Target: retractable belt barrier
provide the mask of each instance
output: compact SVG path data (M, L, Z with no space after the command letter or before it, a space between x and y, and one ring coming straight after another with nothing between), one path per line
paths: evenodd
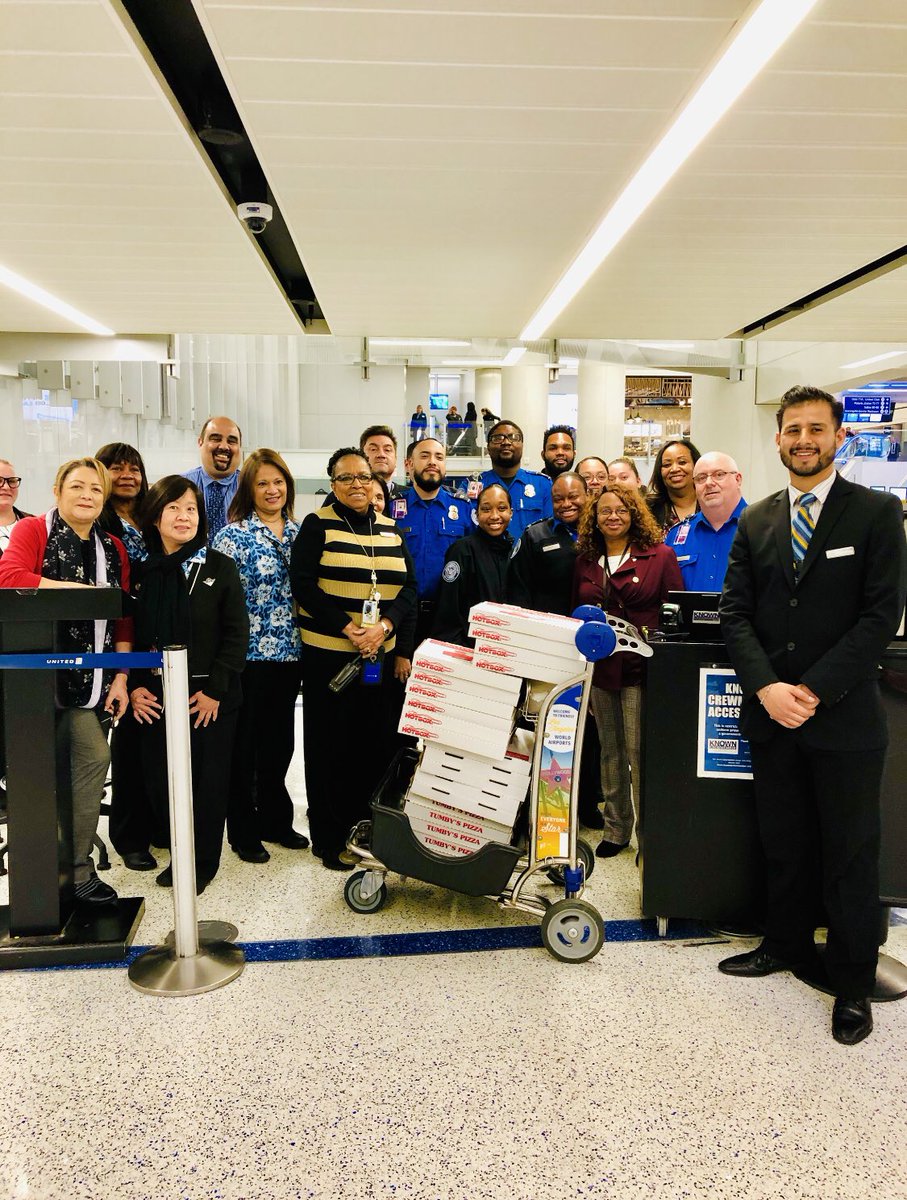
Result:
M205 922L201 928L205 937L200 940L196 898L188 675L188 653L186 647L168 647L161 653L54 653L0 654L0 670L76 670L146 668L162 670L168 774L171 856L173 883L174 927L173 938L139 956L129 967L129 980L139 991L162 996L195 995L224 985L240 975L246 960L241 949L225 939L235 935L235 928L221 922ZM184 719L170 720L172 714L185 714Z

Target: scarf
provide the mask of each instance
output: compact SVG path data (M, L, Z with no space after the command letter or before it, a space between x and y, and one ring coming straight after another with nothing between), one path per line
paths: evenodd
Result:
M179 645L191 650L192 630L190 591L182 564L206 544L204 536L197 535L194 539L171 554L153 552L140 564L136 565L137 580L135 589L137 601L135 621L137 647L162 649L168 646Z
M95 524L89 535L87 553L83 553L83 541L54 508L46 514L47 539L41 570L42 576L56 581L94 585L99 587L121 586L121 563L113 540ZM66 708L95 708L112 680L114 672L97 669L92 671L65 671L57 673L57 695L59 706ZM106 620L73 622L59 625L59 650L66 652L96 653L113 652L112 626Z

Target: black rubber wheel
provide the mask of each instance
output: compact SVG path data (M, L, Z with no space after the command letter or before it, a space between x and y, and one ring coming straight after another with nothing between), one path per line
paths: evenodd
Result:
M541 921L541 932L544 945L551 955L560 961L571 963L588 961L599 952L604 942L604 926L601 916L593 906L581 900L571 900L565 899L551 905Z
M587 882L594 870L596 861L594 852L587 842L580 838L577 841L577 856L584 868L584 878ZM564 879L563 866L547 868L546 874L551 881L559 885L564 885Z
M366 871L360 871L349 876L345 883L344 892L345 901L352 910L361 914L368 914L380 911L387 899L387 887L383 882L378 890L371 896L364 900L361 894L361 884L366 875Z

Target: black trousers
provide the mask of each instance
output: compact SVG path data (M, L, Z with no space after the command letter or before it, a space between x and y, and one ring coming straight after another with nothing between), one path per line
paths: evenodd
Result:
M579 808L580 816L593 813L604 800L601 784L601 751L597 725L590 705L587 712L580 763L579 800Z
M113 846L120 855L148 850L149 846L165 844L161 839L166 837L166 827L157 827L146 786L146 775L141 763L142 728L130 710L111 733L111 790L109 832Z
M300 687L302 668L299 662L248 661L242 676L243 703L238 715L227 815L228 840L233 847L250 847L263 840L279 840L292 831L294 809L285 779L294 751L295 706Z
M222 704L217 720L196 729L190 724L195 852L196 875L212 879L219 868L226 819L231 763L239 704L226 712ZM169 798L165 724L163 719L141 726L142 767L146 777L149 798L156 824L168 831L167 844L169 846ZM201 680L189 680L190 696L202 686ZM161 692L159 680L155 679L148 687L160 698Z
M313 849L321 854L334 855L344 848L350 830L358 821L370 817L370 801L398 746L395 732L399 722L401 694L393 679L393 654L384 657L382 681L378 686L363 686L356 680L340 693L332 693L327 684L353 655L303 647L303 703L304 759L309 823Z
M767 899L765 949L790 963L814 958L813 934L824 913L829 928L825 965L837 996L860 999L872 994L878 958L880 919L878 862L880 835L879 795L885 751L880 749L858 752L815 749L805 745L798 731L781 731L768 741L751 743L754 780L760 836L767 863Z

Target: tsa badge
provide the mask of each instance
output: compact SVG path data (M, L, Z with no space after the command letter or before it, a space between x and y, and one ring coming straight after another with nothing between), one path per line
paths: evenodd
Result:
M530 498L534 498L536 494L535 488L533 484L530 483L525 486L524 491L524 496Z
M455 505L450 505L448 511L448 518L453 521L457 520L459 517L459 508Z

